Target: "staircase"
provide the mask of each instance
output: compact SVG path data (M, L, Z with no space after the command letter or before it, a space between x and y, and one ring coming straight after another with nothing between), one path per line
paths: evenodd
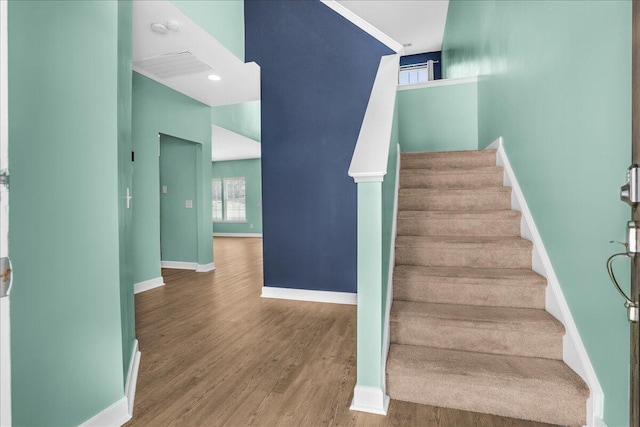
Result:
M583 380L562 361L564 326L545 310L545 279L531 269L532 243L520 237L520 213L510 210L510 188L503 187L503 171L496 164L496 150L422 153L403 153L401 159L393 301L390 320L390 349L387 364L387 393L392 399L555 424L581 426L586 424L586 402L590 392Z

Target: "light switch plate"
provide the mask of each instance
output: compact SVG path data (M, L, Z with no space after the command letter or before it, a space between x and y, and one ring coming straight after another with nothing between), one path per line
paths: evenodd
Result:
M163 185L162 188L162 192L163 194L167 194L168 193L168 189L166 185Z
M187 208L191 208L193 207L193 203L192 200L186 200L185 203L185 207Z

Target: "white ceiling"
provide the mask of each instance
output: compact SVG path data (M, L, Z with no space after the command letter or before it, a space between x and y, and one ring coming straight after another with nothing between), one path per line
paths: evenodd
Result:
M252 159L261 157L261 144L258 142L218 126L212 124L212 161L224 161L231 160Z
M448 6L448 0L416 0L412 1L402 0L336 0L342 5L396 41L405 46L404 51L405 55L437 51L441 51ZM405 45L411 42L411 46Z
M175 6L167 0L138 0L133 2L133 54L134 70L175 90L210 106L225 105L260 99L260 69L256 63L245 63L239 59L208 33L192 21ZM172 77L160 78L138 66L134 62L170 53L188 51L201 61L213 68L215 72L223 78L219 81L212 81L207 78L212 71L208 70ZM181 30L162 35L151 31L152 22L165 22L169 20L178 21Z

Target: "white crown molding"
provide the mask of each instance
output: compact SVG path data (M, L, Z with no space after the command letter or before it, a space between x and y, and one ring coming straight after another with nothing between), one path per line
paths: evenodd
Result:
M397 91L403 91L428 88L444 86L453 85L475 83L478 81L477 77L472 77L470 78L465 78L443 79L435 80L427 82L408 85L398 85Z
M129 414L127 397L123 396L123 397L91 418L80 424L80 427L94 427L117 426L121 426L131 419L131 415Z
M354 389L354 396L350 406L350 410L372 413L382 415L387 415L389 401L389 397L385 394L381 388L356 385Z
M386 299L386 309L384 321L383 338L383 355L382 366L383 392L386 392L386 364L390 347L390 316L391 306L393 302L393 273L395 266L395 243L397 235L397 224L398 202L401 160L401 149L399 144L397 144L397 151L396 174L393 213L390 246L390 255L389 264L388 283Z
M399 54L404 54L404 48L401 43L396 41L368 22L341 4L334 0L319 0L324 4L364 31L395 52Z
M263 237L262 233L220 233L214 232L213 235L215 237L234 237L261 238Z
M532 261L533 270L547 279L546 296L545 306L547 311L564 325L566 333L563 339L563 361L581 377L590 388L591 394L587 402L587 426L601 426L605 424L602 420L604 411L604 394L581 338L542 240L510 163L504 148L502 136L485 148L487 149L497 149L497 165L504 167L504 185L512 188L512 209L521 212L522 216L521 225L521 236L533 242Z
M214 261L210 263L206 264L197 264L195 271L198 272L208 272L212 271L216 269Z
M162 276L159 277L140 282L134 284L134 294L136 294L152 289L166 285L165 284Z
M353 305L357 305L357 294L355 293L324 291L275 287L263 286L261 297L266 298L293 300L317 302L342 304Z

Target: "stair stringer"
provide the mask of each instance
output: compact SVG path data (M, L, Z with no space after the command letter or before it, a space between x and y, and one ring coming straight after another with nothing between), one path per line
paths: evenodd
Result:
M590 396L587 402L587 426L600 427L607 427L603 420L604 406L604 394L594 369L579 333L542 240L510 163L503 146L503 138L499 137L484 149L497 149L496 164L504 169L504 186L512 188L511 203L512 210L521 212L521 237L533 242L532 261L532 269L547 279L545 298L545 309L565 326L566 333L563 339L563 361L583 379L590 389Z

